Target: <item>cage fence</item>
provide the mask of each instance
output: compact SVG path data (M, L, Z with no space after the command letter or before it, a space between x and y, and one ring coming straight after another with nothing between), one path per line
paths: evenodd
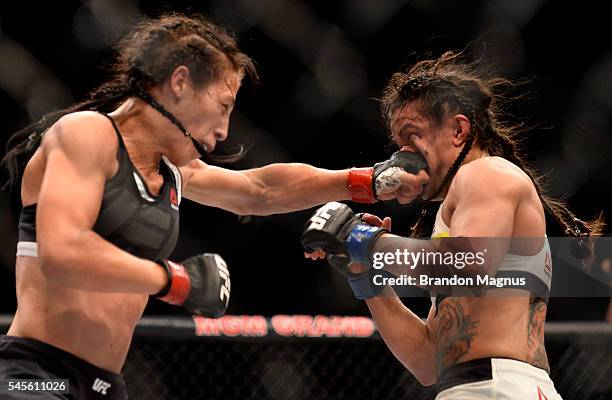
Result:
M260 325L248 323L254 316L228 316L218 320L179 318L145 318L137 330L124 372L131 399L269 399L278 400L311 399L433 399L436 394L435 386L424 387L396 360L377 333L371 320L361 317L279 316L264 320L268 329L263 333ZM551 368L551 375L558 391L565 400L608 400L612 398L612 324L587 322L583 323L548 323L546 344ZM311 328L283 329L292 324L306 326L310 320ZM317 318L327 320L323 327L315 328ZM353 326L361 324L361 330L346 329L352 322ZM285 318L285 325L278 323L278 317ZM371 323L372 329L368 331L367 322ZM202 323L209 325L202 330Z

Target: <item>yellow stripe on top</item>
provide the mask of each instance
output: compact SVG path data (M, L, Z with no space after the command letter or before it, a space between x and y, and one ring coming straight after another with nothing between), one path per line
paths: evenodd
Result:
M450 233L447 231L441 231L443 232L438 232L432 235L432 238L443 238L450 237Z
M497 273L503 275L521 276L526 277L528 284L525 288L537 296L547 300L550 293L552 274L552 267L548 261L551 258L548 240L545 236L543 245L538 253L530 256L519 255L508 253L505 254L499 267ZM431 237L435 239L450 237L450 228L444 222L442 218L442 203L437 212L433 231ZM436 306L436 297L434 293L431 297L433 305Z
M450 237L450 228L446 225L442 219L441 212L444 203L441 203L436 214L434 228L432 233L431 238L445 238Z

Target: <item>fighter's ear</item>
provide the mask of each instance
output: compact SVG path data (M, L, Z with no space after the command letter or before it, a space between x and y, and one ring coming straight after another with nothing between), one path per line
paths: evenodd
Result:
M471 124L469 118L462 114L458 114L453 117L454 121L454 129L455 129L452 140L454 145L458 147L464 144L470 132L471 128Z
M175 69L170 77L169 81L170 87L172 94L178 98L180 98L186 93L187 89L190 84L190 71L186 66L182 65Z

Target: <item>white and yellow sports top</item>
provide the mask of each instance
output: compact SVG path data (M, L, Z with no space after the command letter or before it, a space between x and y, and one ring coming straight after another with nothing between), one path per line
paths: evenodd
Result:
M504 288L509 288L524 289L532 293L535 297L540 298L547 302L550 295L551 282L552 276L552 268L551 253L548 239L546 237L544 243L541 249L537 254L530 256L526 256L507 253L504 257L495 277L498 278L524 278L525 285L511 286L504 286ZM432 238L439 238L450 237L450 229L444 222L442 218L442 209L445 202L441 202L436 215L434 229L432 233ZM441 301L448 296L436 295L432 292L430 295L432 301L432 305L436 308ZM496 289L496 287L491 287L491 289Z

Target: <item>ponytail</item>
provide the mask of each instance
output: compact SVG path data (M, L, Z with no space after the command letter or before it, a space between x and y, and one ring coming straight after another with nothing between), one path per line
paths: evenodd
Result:
M104 112L108 112L129 96L131 92L131 87L127 82L117 81L112 81L102 85L96 89L89 95L88 99L61 110L50 112L37 121L13 134L9 139L6 146L6 152L0 161L0 165L7 169L9 176L7 182L3 185L2 189L12 188L20 176L20 170L22 166L20 160L24 158L28 159L36 150L40 145L44 133L63 116L75 112L87 110L94 110Z

